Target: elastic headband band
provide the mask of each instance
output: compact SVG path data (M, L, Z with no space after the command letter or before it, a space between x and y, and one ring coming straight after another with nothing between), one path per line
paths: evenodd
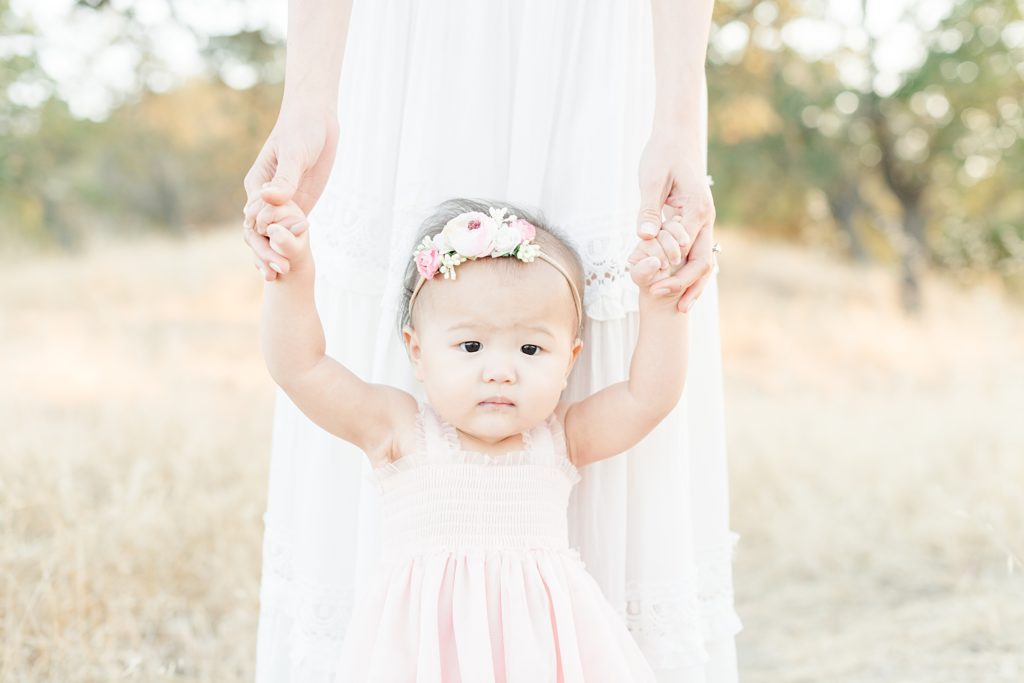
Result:
M566 280L570 287L573 297L573 301L577 316L578 324L578 328L582 326L583 318L581 299L580 293L568 272L562 265L542 252L537 252L536 257L550 264L560 272ZM414 302L419 292L427 279L421 275L410 297L408 308L411 318L411 313Z

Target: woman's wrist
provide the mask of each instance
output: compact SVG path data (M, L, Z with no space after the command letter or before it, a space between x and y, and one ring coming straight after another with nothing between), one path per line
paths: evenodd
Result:
M652 131L652 136L678 145L682 145L691 150L699 150L701 142L702 102L699 92L704 87L703 74L692 70L688 73L682 74L669 85L660 88L656 95Z
M655 121L648 144L657 148L669 158L683 160L692 164L698 163L703 157L703 141L698 125L687 123L681 119L670 119L666 118Z
M307 101L318 108L326 105L332 108L337 108L340 74L347 38L352 0L288 0L288 26L286 44L284 94L282 102Z
M279 113L279 118L283 118L287 114L294 112L301 112L304 117L313 114L320 114L337 116L338 107L337 84L332 87L325 84L318 85L314 83L307 82L307 86L297 83L292 87L286 84L283 92Z

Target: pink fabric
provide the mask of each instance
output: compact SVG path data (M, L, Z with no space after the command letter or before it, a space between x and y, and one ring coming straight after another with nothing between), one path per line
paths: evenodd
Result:
M349 682L486 683L518 682L613 683L656 681L652 670L621 619L584 566L576 549L569 548L566 516L568 497L581 475L566 456L563 432L555 416L523 435L524 449L496 456L461 450L456 431L422 401L417 421L418 451L374 469L371 475L382 495L382 541L380 566L367 592L358 599L342 650L337 680Z

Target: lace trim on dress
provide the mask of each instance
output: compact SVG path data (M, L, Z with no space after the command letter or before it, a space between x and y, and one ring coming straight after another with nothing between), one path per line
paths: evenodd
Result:
M290 680L310 680L315 673L334 673L336 662L354 606L355 598L353 589L343 590L333 584L311 581L297 575L292 558L292 547L281 530L270 525L265 514L265 539L263 549L263 565L260 592L260 612L261 628L267 628L275 634L274 620L287 624Z
M618 611L654 669L659 670L702 666L711 659L705 644L720 638L733 636L742 629L742 623L734 609L731 573L733 549L740 536L730 530L726 547L707 554L707 558L698 563L696 576L665 581L628 581L625 592L625 605Z
M317 280L324 285L379 296L384 292L385 303L394 307L401 292L401 280L407 262L391 262L388 255L394 252L392 229L415 230L417 221L428 215L431 204L421 199L398 204L355 188L329 186L310 215L312 245L317 264ZM606 212L574 217L571 221L551 221L552 225L566 235L581 256L585 276L584 307L587 317L596 320L618 319L638 310L638 290L626 271L626 259L636 243L635 211Z

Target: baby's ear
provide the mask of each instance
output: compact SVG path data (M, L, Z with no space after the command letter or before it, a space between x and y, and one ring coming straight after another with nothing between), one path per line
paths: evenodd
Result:
M402 330L403 338L409 358L413 365L415 377L419 381L423 381L421 365L421 351L422 351L417 332L409 325L405 325Z

